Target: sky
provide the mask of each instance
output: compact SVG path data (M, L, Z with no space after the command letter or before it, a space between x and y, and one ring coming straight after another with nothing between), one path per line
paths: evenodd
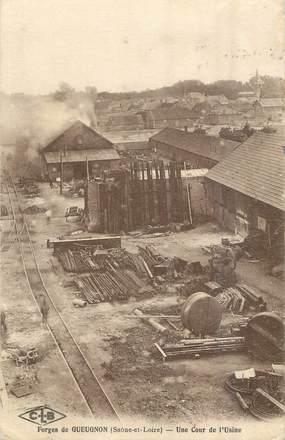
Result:
M33 94L44 94L55 90L61 81L67 82L77 89L83 89L87 86L95 86L98 90L119 91L140 90L170 85L180 80L199 79L205 83L223 79L235 79L245 81L258 70L262 74L284 77L284 0L1 0L0 55L0 88L7 93L21 92Z

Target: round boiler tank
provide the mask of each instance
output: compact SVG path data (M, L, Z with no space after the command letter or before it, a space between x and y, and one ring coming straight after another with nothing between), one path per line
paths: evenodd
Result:
M210 334L214 334L219 328L222 317L222 309L220 305L217 300L206 293L202 292L198 292L193 294L187 299L182 307L181 313L181 317L184 327L188 329L196 335L200 335L202 336Z

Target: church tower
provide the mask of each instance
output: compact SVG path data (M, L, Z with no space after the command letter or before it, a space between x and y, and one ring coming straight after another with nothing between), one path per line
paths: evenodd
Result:
M252 82L252 87L256 94L257 98L257 100L260 100L262 93L263 80L260 78L258 70L256 70L256 74Z

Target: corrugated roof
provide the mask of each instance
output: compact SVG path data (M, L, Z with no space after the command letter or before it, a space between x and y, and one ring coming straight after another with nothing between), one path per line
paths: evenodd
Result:
M237 148L222 161L211 169L205 177L240 192L241 193L284 211L285 209L284 189L285 179L285 156L284 152L285 142L285 134L281 132L271 134L263 133L257 133L253 135L246 141Z
M113 144L108 140L102 136L93 129L82 122L78 120L68 128L55 139L47 145L44 149L44 151L84 150L91 149L98 149L113 148Z
M225 157L237 147L240 143L233 141L224 139L213 136L196 134L172 128L166 128L161 131L150 138L152 140L164 143L175 148L181 149L218 162Z
M82 162L86 160L86 156L89 161L117 160L121 158L115 149L110 149L92 150L88 149L86 150L67 150L65 155L63 152L63 162ZM43 152L47 163L59 163L61 160L59 151L54 151L50 152Z
M187 178L202 177L206 175L209 170L206 168L203 168L199 169L193 169L181 170L181 177L183 178Z

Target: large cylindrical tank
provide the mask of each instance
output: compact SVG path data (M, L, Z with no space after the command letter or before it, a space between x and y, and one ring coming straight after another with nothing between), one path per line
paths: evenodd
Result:
M206 293L202 292L198 292L191 295L186 301L182 307L181 313L181 317L184 327L188 329L196 335L207 335L214 334L219 328L222 317L222 309L220 305L217 300Z

